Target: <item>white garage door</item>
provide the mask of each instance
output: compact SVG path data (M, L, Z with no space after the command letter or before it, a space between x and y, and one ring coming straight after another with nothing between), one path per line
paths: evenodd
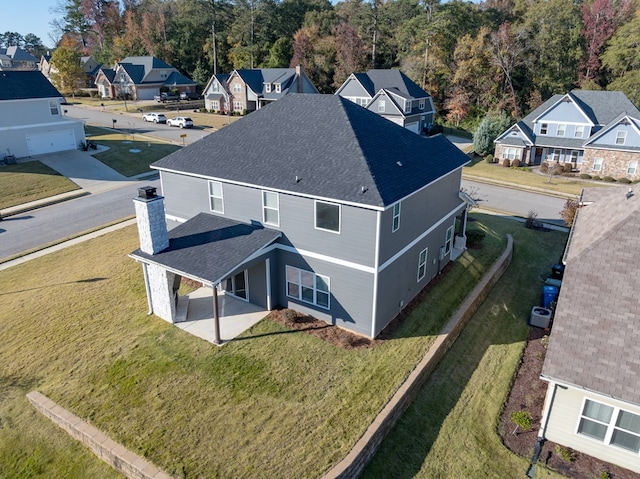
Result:
M60 151L76 149L75 139L73 129L52 132L32 134L27 134L26 137L29 155L35 155Z
M413 122L411 123L407 123L405 127L406 128L416 133L419 133L419 122Z

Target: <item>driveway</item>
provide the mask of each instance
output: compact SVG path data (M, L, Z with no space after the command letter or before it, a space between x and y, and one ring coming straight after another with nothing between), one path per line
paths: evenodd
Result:
M93 157L89 153L78 150L70 150L61 152L47 154L37 156L36 159L69 179L75 183L81 188L91 193L95 193L119 187L131 181L127 178Z

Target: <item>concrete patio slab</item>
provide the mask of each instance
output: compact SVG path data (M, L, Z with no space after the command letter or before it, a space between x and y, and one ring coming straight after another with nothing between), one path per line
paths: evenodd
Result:
M268 315L267 311L253 304L223 293L218 293L220 324L220 335L223 344L233 339L254 325ZM189 297L187 319L186 321L174 324L179 328L204 340L214 343L213 295L212 288L202 287L187 295Z

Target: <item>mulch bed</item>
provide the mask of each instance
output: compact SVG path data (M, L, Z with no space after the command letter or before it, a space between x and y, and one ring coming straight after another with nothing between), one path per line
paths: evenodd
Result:
M540 379L543 364L546 351L547 333L541 329L532 327L526 344L521 363L516 376L499 422L499 432L505 446L515 453L528 459L532 457L537 438L548 383ZM602 473L608 473L611 479L640 479L640 474L616 466L576 451L571 451L572 461L568 462L555 452L556 444L545 440L538 461L542 464L568 477L578 479L599 479ZM512 435L515 426L511 420L511 412L526 410L531 414L533 426L529 431L519 431Z

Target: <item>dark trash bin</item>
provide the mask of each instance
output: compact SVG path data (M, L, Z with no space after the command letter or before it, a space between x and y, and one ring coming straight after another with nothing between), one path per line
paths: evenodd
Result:
M551 278L556 279L562 280L563 278L564 271L565 267L563 264L554 264L552 268L552 273Z
M543 307L547 309L552 302L556 301L558 293L558 289L556 286L545 285L543 288Z

